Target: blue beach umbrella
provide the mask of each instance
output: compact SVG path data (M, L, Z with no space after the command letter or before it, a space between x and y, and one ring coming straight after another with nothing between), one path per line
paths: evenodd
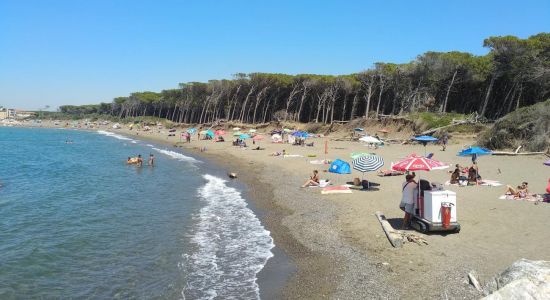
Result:
M242 139L246 139L251 138L251 136L247 134L243 134L239 135L239 138Z
M297 131L293 133L292 132L292 136L303 138L307 138L309 136L307 132L301 131Z
M212 130L207 130L206 135L207 135L211 138L212 138L216 135L215 134Z
M329 168L329 172L333 173L342 174L351 174L351 168L349 164L349 163L339 159L335 159L331 164Z
M488 155L492 155L492 151L488 149L475 146L462 150L456 155L461 156L471 156L472 160L472 162L475 162L478 156ZM477 173L477 168L476 171L476 177L478 176Z
M194 134L197 130L196 128L188 128L186 132L190 134Z
M431 136L427 136L426 135L422 136L417 136L414 138L412 139L421 143L422 143L425 149L425 156L426 154L426 146L428 142L433 142L438 141L438 139Z
M361 132L365 130L362 128L354 128L354 131Z

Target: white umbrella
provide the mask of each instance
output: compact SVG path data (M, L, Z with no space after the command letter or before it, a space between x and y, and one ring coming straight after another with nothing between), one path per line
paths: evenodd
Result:
M359 141L360 141L368 143L377 144L381 144L382 142L376 138L371 136L365 136L359 139Z

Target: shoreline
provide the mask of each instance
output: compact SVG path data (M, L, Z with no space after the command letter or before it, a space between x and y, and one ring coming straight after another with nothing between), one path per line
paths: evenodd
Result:
M543 191L549 169L542 165L543 157L511 157L493 156L480 158L480 169L484 178L500 181L505 187L444 187L457 193L459 222L463 228L459 234L419 234L430 243L423 247L412 243L398 249L391 247L374 215L374 211L383 211L394 228L400 226L402 212L398 207L403 177L377 177L372 173L367 173L366 178L381 185L378 190L339 195L321 195L318 188L304 189L298 188L313 169L325 170L326 165L310 165L309 160L323 158L323 140L330 141L328 159L342 158L349 161L349 152L374 152L383 156L386 163L385 168L411 153L434 152L438 160L451 164L468 164L470 159L456 156L456 152L473 141L472 137L454 138L444 153L438 146L403 145L390 145L377 149L367 149L360 144L344 140L337 134L325 139L314 139L315 147L299 147L283 144L260 143L266 151L252 151L231 146L230 141L223 143L193 139L191 144L180 143L178 137L167 137L166 129L160 132L139 132L122 129L99 128L94 130L105 130L140 139L146 139L171 147L176 146L195 155L209 159L239 175L238 179L247 185L249 198L261 211L267 211L259 218L271 233L277 247L285 252L297 268L281 291L282 299L316 298L371 299L450 298L477 299L483 296L468 284L467 275L472 270L477 271L481 284L520 258L536 260L550 260L550 255L543 250L550 247L550 242L544 229L550 216L550 205L543 203L535 205L531 202L498 199L507 184L513 184L521 180L528 181L533 192ZM449 177L446 171L419 172L420 178L444 183ZM361 174L355 172L345 176L321 172L321 178L327 178L339 185ZM267 154L284 149L299 157L271 157ZM317 154L317 158L309 158L310 153ZM203 147L208 148L204 153L199 150Z

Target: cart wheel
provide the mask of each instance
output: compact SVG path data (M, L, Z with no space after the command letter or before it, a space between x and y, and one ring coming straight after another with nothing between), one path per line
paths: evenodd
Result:
M418 225L414 227L418 228L416 229L423 233L427 233L428 231L428 227L424 222L416 220L415 223Z
M459 233L461 229L460 225L457 225L454 230L454 233Z

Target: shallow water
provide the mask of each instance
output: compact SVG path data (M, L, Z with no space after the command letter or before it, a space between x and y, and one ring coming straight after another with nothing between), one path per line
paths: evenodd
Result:
M115 134L53 129L0 128L0 254L0 298L55 298L59 297L201 299L214 298L258 298L257 274L272 255L273 241L256 216L248 207L239 187L222 179L216 167L189 155ZM151 152L157 157L155 167L139 167L125 165L126 157L141 154L146 158Z

